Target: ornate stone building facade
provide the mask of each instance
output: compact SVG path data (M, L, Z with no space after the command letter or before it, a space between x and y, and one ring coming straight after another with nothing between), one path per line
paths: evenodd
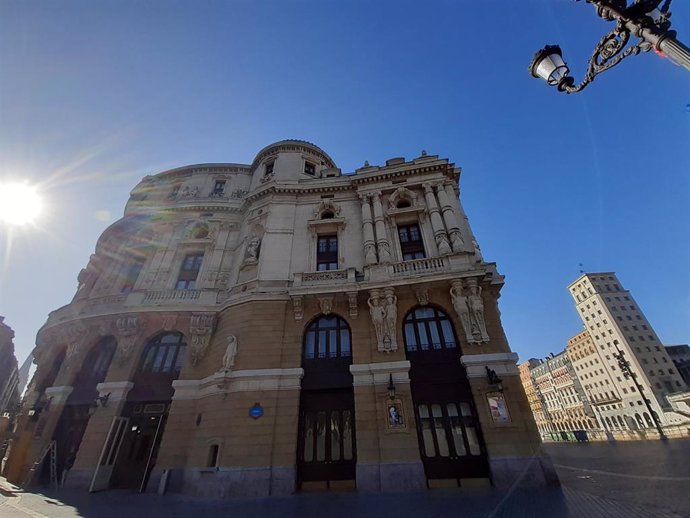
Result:
M6 475L13 481L29 480L32 467L51 440L56 440L58 472L66 472L66 485L98 491L109 487L177 491L218 497L284 494L299 490L355 487L361 491L401 490L481 482L509 488L513 483L546 484L556 480L549 462L539 451L539 437L500 320L497 301L504 280L493 263L484 261L459 200L459 169L447 160L424 153L413 160L398 158L343 175L326 152L305 141L280 141L261 150L251 164L206 164L183 167L144 178L133 190L123 218L104 231L79 281L73 302L53 312L38 335L35 356L39 368L29 388Z

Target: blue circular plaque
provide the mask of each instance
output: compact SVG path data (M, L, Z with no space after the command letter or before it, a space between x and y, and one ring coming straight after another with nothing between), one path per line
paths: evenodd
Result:
M249 414L251 418L257 419L263 416L264 412L263 408L259 403L255 403L249 410Z

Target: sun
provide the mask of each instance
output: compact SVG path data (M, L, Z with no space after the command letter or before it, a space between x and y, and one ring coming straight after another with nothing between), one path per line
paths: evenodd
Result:
M11 225L24 225L32 222L38 217L42 210L42 202L35 188L25 183L14 182L16 183L0 183L0 223L5 223Z

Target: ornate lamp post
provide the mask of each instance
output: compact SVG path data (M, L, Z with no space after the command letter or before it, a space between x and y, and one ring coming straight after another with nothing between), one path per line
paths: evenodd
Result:
M676 39L676 32L670 29L670 9L671 0L637 0L629 5L627 0L585 0L595 6L598 16L607 21L615 21L616 27L603 37L596 46L590 59L587 73L581 83L577 85L562 57L562 52L559 46L546 46L535 54L529 68L532 77L544 79L550 86L556 86L561 92L574 93L581 91L600 73L616 65L626 57L654 49L659 54L690 70L690 49ZM640 39L633 45L627 46L632 35Z

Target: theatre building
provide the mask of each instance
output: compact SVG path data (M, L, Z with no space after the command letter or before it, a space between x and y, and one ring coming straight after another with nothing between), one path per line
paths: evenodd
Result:
M543 485L557 482L551 464L541 452L539 436L500 319L497 303L504 280L493 263L484 261L459 200L459 169L446 159L424 153L411 160L396 158L343 175L325 151L306 141L286 140L264 147L250 165L230 163L186 166L145 177L133 190L122 218L104 231L80 276L73 301L52 313L38 334L35 355L38 368L28 391L4 473L15 482L49 480L51 469L35 465L43 453L50 464L50 444L55 441L55 472L66 486L98 491L110 488L178 492L214 497L279 495L308 490L394 491L470 485Z

